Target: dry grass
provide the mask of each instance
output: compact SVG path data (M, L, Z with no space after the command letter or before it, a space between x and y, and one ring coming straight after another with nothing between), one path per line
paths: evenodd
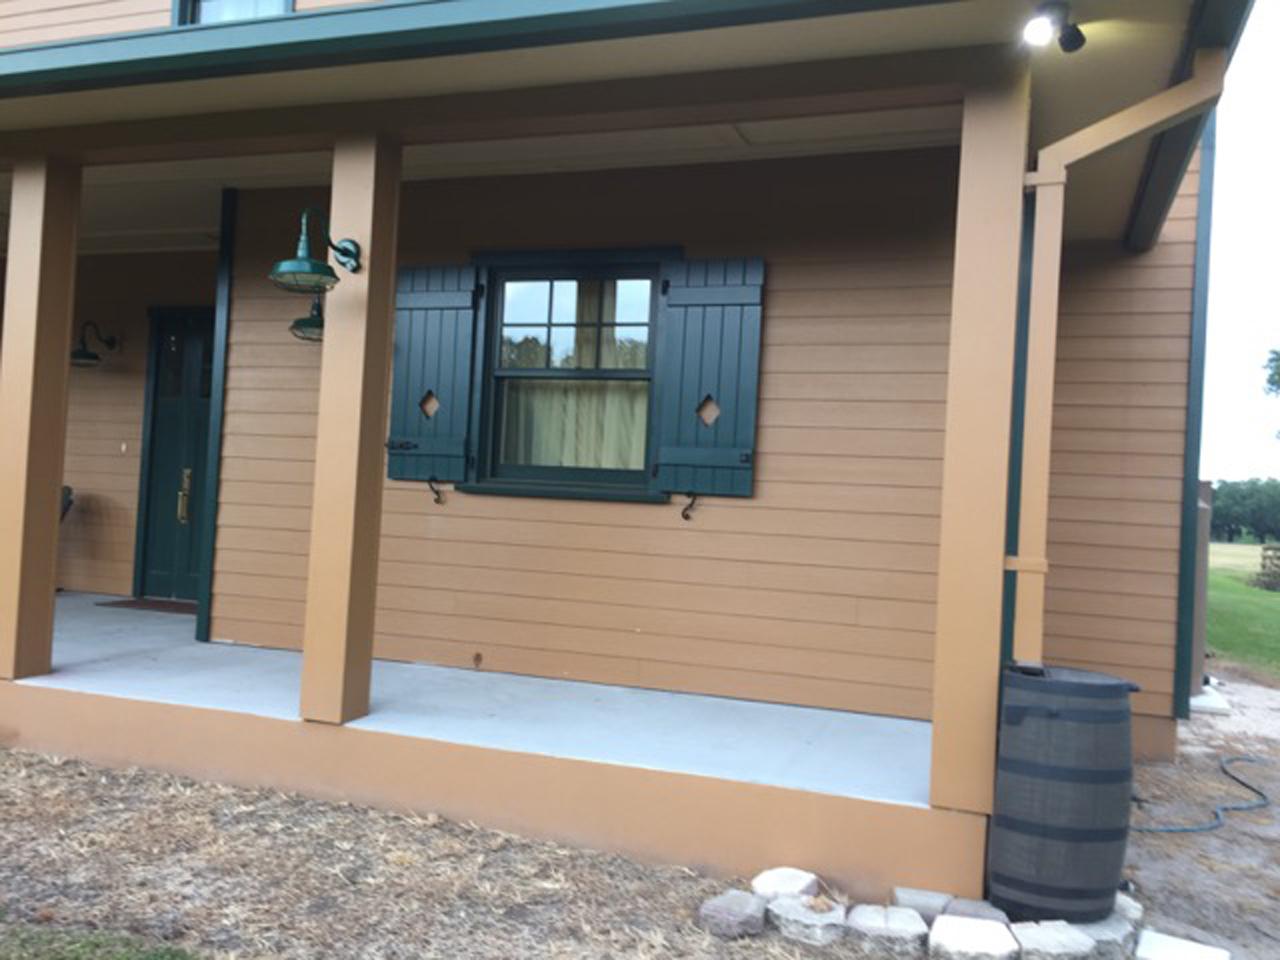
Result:
M430 816L412 816L312 800L267 790L234 789L141 770L115 771L23 752L0 750L0 950L17 929L110 931L219 958L381 958L767 958L785 960L815 955L775 937L735 945L714 940L692 924L700 900L725 888L723 883L682 868L645 866L625 858L535 841ZM13 953L12 957L58 957L59 953Z

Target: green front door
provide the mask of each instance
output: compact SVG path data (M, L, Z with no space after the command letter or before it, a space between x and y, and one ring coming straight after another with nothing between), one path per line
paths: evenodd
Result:
M150 363L150 422L146 485L142 589L143 596L157 598L196 599L199 590L202 524L208 522L203 495L209 423L212 372L212 309L155 311Z

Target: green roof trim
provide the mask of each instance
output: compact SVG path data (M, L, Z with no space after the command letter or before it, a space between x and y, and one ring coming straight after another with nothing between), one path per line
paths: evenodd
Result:
M1192 317L1188 369L1184 464L1180 527L1174 690L1174 713L1179 720L1189 717L1194 684L1193 639L1197 609L1197 567L1199 535L1199 473L1202 432L1211 235L1216 144L1216 115L1210 112L1201 146L1192 304Z
M1204 113L1158 135L1152 141L1124 237L1124 245L1133 252L1145 252L1155 245L1191 159L1204 131L1208 114ZM1195 53L1200 49L1223 48L1232 53L1242 34L1254 0L1197 0L1191 11L1185 44L1171 79L1171 85L1187 79L1191 74Z
M535 5L527 0L389 0L379 3L244 21L181 26L0 51L0 97L26 96L106 87L490 51L782 21L925 5L937 0L540 0Z

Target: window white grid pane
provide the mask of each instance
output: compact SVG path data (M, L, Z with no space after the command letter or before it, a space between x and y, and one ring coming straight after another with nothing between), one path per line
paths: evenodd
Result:
M290 0L195 0L193 12L193 23L209 23L276 16L288 13Z

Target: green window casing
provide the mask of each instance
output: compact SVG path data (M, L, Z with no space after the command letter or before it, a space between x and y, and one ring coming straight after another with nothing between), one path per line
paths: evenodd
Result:
M762 259L696 261L670 260L660 263L648 443L649 457L639 494L649 498L674 493L750 497L753 488L764 274ZM494 437L483 436L485 419L479 416L486 361L476 353L478 318L483 279L475 267L412 267L401 271L398 284L388 476L399 480L486 481L475 467L489 458L475 456L475 451L493 450ZM585 479L566 474L565 495ZM539 490L530 487L529 495L547 495L545 481Z
M654 375L655 451L651 485L655 491L730 496L751 496L753 487L761 337L764 262L758 259L667 262L661 271L658 349Z
M467 438L472 398L472 361L477 303L477 274L474 266L409 268L401 270L398 277L390 432L388 443L388 474L391 479L461 481L467 478Z

